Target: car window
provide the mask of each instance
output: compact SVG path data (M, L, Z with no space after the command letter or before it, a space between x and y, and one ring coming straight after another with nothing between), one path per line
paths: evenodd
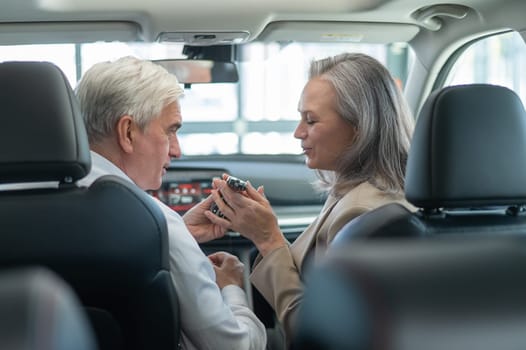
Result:
M446 80L446 86L451 85L474 83L486 83L505 86L515 91L521 98L522 102L526 105L526 45L519 33L513 31L502 34L490 36L472 43L468 48L466 48L458 58L450 71Z
M307 77L310 61L344 52L363 52L376 58L388 67L402 88L411 65L412 54L407 43L382 44L342 43L297 43L257 42L238 46L236 54L240 83L204 84L194 84L187 88L181 103L184 124L179 133L184 156L224 154L272 154L301 154L300 143L292 136L300 115L296 112L298 99ZM182 58L182 44L103 42L80 44L0 46L0 61L17 60L41 60L54 62L63 70L73 87L87 69L97 62L113 60L126 55L131 55L146 59Z

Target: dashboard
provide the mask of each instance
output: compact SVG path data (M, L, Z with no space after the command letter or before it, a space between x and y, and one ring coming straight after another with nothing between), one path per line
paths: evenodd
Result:
M289 241L293 241L314 219L319 213L326 197L317 193L311 183L316 179L314 172L306 167L302 156L264 156L230 155L224 156L191 157L174 160L164 177L162 186L158 190L149 192L182 215L196 204L208 196L212 188L212 179L218 177L225 173L235 176L243 180L249 180L254 187L264 186L265 194L272 206L277 217L280 228ZM225 248L225 244L229 246L252 244L235 232L229 232L225 237L207 243L202 246L210 250Z
M226 170L222 169L203 169L181 168L173 169L172 167L167 173L160 188L154 191L149 191L152 196L156 197L178 213L182 215L195 205L210 195L212 187L212 178L219 177Z

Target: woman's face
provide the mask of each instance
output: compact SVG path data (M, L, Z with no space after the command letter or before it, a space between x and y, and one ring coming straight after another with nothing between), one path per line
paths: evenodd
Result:
M301 146L306 157L306 164L310 169L329 170L335 170L339 160L344 151L353 143L356 132L355 127L341 117L336 111L336 93L331 83L319 77L315 77L308 81L304 88L299 101L298 110L301 115L301 119L294 133L294 137L301 140Z

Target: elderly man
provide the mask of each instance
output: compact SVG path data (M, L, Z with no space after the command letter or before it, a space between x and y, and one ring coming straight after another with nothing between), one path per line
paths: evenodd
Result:
M179 99L183 92L177 78L156 64L131 57L125 57L115 61L96 64L85 73L76 89L89 138L92 160L92 171L87 177L79 181L79 185L89 185L99 177L110 174L122 177L144 190L159 188L164 174L172 158L181 157L181 151L177 135L182 123ZM211 196L182 217L159 201L155 200L165 215L168 226L169 236L170 264L172 279L180 299L182 334L182 347L186 349L265 349L266 339L264 326L249 308L243 286L243 266L235 256L222 252L206 257L197 243L220 237L225 234L225 229L209 221L207 215L214 215L208 210L212 202Z

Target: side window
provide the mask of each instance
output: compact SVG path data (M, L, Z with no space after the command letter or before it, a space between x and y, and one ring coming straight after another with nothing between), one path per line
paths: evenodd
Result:
M472 83L486 83L505 86L513 90L520 96L523 103L526 107L526 45L519 33L515 32L506 32L508 33L491 36L476 42L469 47L460 55L450 71L444 86Z

